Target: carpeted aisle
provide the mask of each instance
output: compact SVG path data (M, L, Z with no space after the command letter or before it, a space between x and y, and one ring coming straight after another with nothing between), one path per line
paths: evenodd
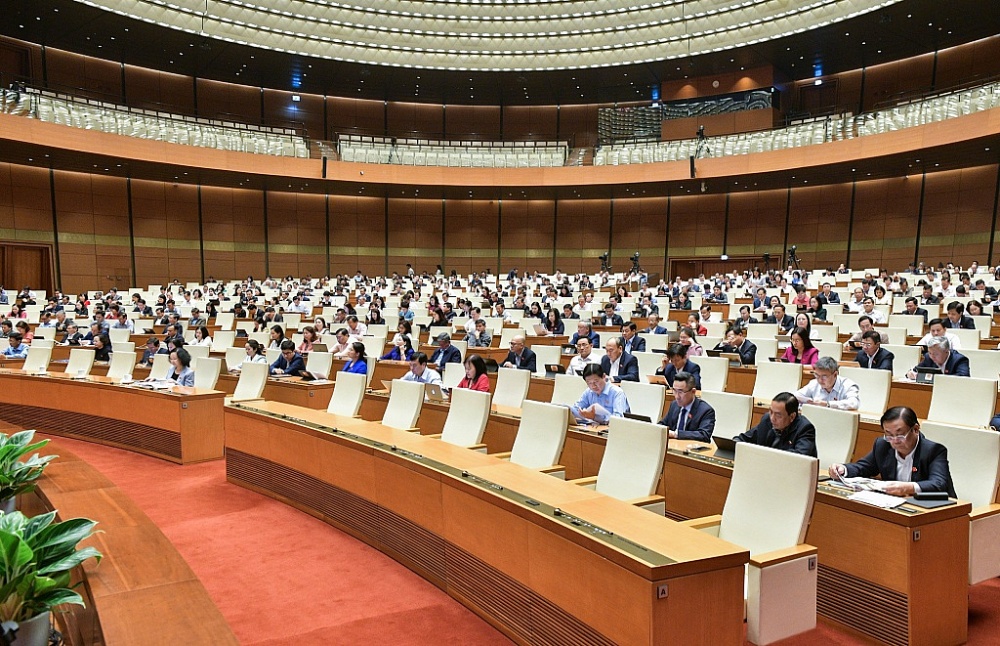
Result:
M120 487L162 530L193 569L242 643L264 646L351 644L436 645L454 644L471 645L511 644L502 634L428 582L376 550L322 522L281 503L225 482L224 461L182 467L157 459L81 441L53 437L53 445L65 445ZM969 644L1000 644L1000 578L970 588ZM782 642L782 646L824 644L828 646L844 646L867 643L820 623L816 630ZM274 617L292 618L275 622Z

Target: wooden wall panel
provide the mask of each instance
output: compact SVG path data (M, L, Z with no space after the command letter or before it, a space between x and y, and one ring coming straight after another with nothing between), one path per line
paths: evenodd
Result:
M835 267L847 256L847 232L850 224L851 202L851 187L848 183L835 185L811 187L805 186L792 188L789 215L787 246L795 246L803 267L825 267L831 264Z
M194 84L192 77L130 65L125 65L125 95L128 104L139 108L159 110L188 115L195 115Z
M385 109L384 103L380 101L334 97L329 97L326 101L328 126L331 132L327 134L332 137L332 133L353 133L375 135L380 136L386 134Z
M690 194L671 197L671 211L668 254L669 258L701 256L721 256L723 247L723 232L725 228L725 204L726 196L722 194L707 194L699 195Z
M952 262L968 265L975 259L982 264L986 263L989 251L989 238L993 223L993 212L996 183L996 166L988 166L927 174L926 181L920 244L920 259L931 264Z
M270 273L275 276L324 276L327 272L326 223L325 196L319 195L269 191L267 195L268 203L268 248Z
M386 248L385 237L385 200L379 197L331 195L330 200L330 210L331 270L332 275L343 273L352 275L360 268L364 274L386 274L385 253ZM388 272L399 271L399 267L389 267Z
M386 126L388 134L401 138L424 138L439 139L443 136L444 124L444 109L443 105L424 104L408 102L388 102L385 107L386 117Z
M402 197L388 199L388 265L391 271L398 271L410 262L418 272L427 271L432 273L443 260L442 219L442 201L438 199L426 199Z
M630 258L637 250L640 254L640 265L651 273L663 273L666 230L667 197L652 197L649 198L614 199L612 237L610 247L616 264L626 269L631 266Z
M198 189L194 186L142 180L132 180L132 202L135 237L136 271L136 285L161 284L175 278L183 282L200 279L201 269L198 223Z
M763 268L763 254L768 253L777 260L784 252L784 234L787 206L787 190L777 190L738 192L730 194L727 243L726 253L731 256L758 256L757 264Z
M117 102L122 100L122 77L121 64L115 62L55 49L46 48L46 71L49 87L55 90L107 101Z
M591 272L600 266L597 257L611 249L611 200L591 199L573 199L558 202L558 216L556 234L557 249L556 262L557 267L565 272L574 273L585 271ZM612 264L617 269L627 265L626 257L618 257L612 252ZM552 271L551 264L547 271ZM634 250L627 253L628 257Z
M537 140L542 139L555 139L558 129L557 125L558 119L557 106L504 106L503 111L503 137L508 140L519 139Z
M504 274L515 266L520 271L552 271L553 265L552 252L555 233L555 202L550 200L502 200L499 220L500 268ZM559 232L556 264L565 271L572 272L579 271L573 267L578 266L577 253L570 254L571 244L563 235L564 230L561 225ZM566 267L562 266L563 260L562 252L566 253ZM559 208L563 208L568 202L561 202ZM563 215L560 210L560 222L564 222Z
M261 108L261 88L222 82L201 78L197 78L197 109L199 117L229 121L236 121L254 124L260 124L262 119Z
M589 147L597 144L598 136L598 108L612 107L612 104L592 104L590 105L564 105L559 107L559 140L569 142L571 147Z
M447 139L460 139L497 140L502 139L501 126L501 110L499 106L446 105L444 111Z
M445 240L446 244L444 264L444 268L447 274L453 269L464 275L472 271L481 271L488 267L496 271L498 247L497 230L499 207L499 202L492 200L446 200L445 205Z
M933 84L934 64L934 54L928 54L907 59L868 67L865 72L865 87L864 106L866 111L874 109L903 94L930 90Z
M692 79L682 79L664 82L661 87L661 100L670 101L700 97L705 97L774 86L775 82L774 70L770 65L747 70L709 75Z
M985 80L996 75L996 64L1000 57L1000 36L994 36L961 46L941 50L938 55L936 71L936 88L948 88L960 84L975 82L981 83Z
M322 96L266 89L263 96L264 110L263 124L270 126L295 128L299 132L305 131L305 136L316 139L328 139L324 131L324 114L325 106ZM299 96L299 102L292 101L293 95Z
M860 267L882 266L904 268L913 259L920 206L920 177L858 181L856 186L850 265Z

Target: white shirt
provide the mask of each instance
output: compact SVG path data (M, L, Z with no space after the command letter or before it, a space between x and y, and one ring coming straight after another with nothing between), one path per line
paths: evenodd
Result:
M958 337L950 332L945 332L943 336L949 341L952 350L961 350L961 343ZM930 340L933 336L929 333L928 333L918 341L916 345L919 346L927 346Z
M586 365L594 363L600 363L595 358L592 352L588 357L584 358L579 355L575 355L571 360L568 367L567 372L569 374L582 375L583 370Z
M622 355L617 359L611 362L608 376L613 378L619 376L619 369L621 362Z
M896 469L897 481L904 482L912 482L913 463L917 445L919 444L919 436L914 448L906 457L901 457L898 452L894 451L894 455L896 459ZM918 484L913 482L915 493L919 493L921 490Z
M878 309L873 309L870 313L862 311L863 315L868 316L872 319L874 323L879 324L887 322L886 316Z
M825 390L815 378L795 393L796 398L801 402L812 400L827 402L829 408L844 410L857 410L860 404L858 384L849 379L838 376L830 392Z
M411 371L406 373L401 380L425 383L442 385L442 380L440 374L431 368L425 367L421 375L417 375Z

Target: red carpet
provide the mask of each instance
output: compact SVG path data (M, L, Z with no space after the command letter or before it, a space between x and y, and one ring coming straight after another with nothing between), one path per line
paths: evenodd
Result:
M63 444L114 482L159 526L196 573L242 643L268 646L350 644L439 645L446 644L483 645L512 643L500 633L437 588L383 554L320 521L269 498L226 483L223 461L183 467L141 455L83 442L54 437L53 445ZM1000 644L1000 578L970 589L969 644ZM836 646L866 643L821 624L815 631L781 642L785 646L822 644ZM274 617L292 618L275 622Z

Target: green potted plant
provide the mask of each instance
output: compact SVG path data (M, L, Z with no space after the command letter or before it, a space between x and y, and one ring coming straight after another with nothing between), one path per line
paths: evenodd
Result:
M34 490L36 482L49 462L58 457L54 455L40 457L36 451L49 443L48 439L32 444L35 430L27 430L9 435L0 433L0 510L8 513L14 510L16 496ZM31 457L21 460L31 452L35 452Z
M92 557L100 560L102 554L93 547L78 549L78 543L92 535L96 522L88 519L73 519L54 523L55 511L28 519L19 512L0 514L0 621L6 627L16 623L17 635L14 646L46 646L50 630L51 608L63 604L84 605L82 597L70 587L72 569Z

